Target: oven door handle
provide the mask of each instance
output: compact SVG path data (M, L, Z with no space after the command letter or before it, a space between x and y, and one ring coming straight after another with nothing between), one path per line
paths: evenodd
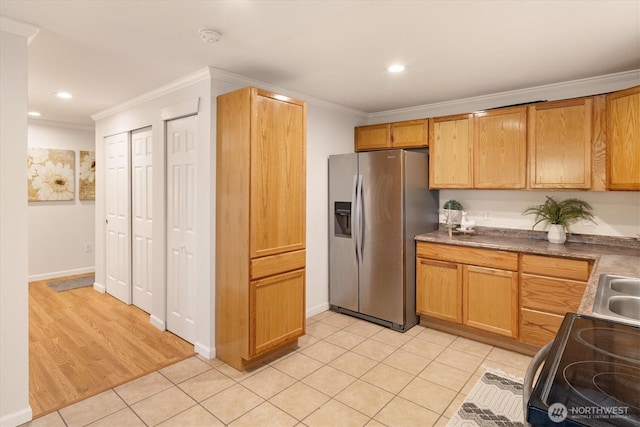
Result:
M539 351L533 358L529 365L524 378L523 387L523 414L524 424L528 426L531 425L527 422L528 406L528 402L532 394L534 378L539 368L545 361L550 352L554 340L552 340L539 350Z

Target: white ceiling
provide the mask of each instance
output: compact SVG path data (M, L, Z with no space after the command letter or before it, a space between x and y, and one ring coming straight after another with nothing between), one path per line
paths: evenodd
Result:
M271 1L73 0L0 0L0 15L37 26L42 29L29 46L29 109L41 111L45 120L92 124L90 116L209 66L368 113L379 112L640 69L640 0L500 1L480 1L289 0ZM210 27L224 34L222 40L214 44L203 44L197 30ZM396 61L407 65L403 74L389 74L385 68ZM71 101L60 101L52 95L63 88L75 95Z

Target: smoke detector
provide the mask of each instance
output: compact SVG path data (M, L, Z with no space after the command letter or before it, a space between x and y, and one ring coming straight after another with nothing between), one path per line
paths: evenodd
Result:
M213 43L217 42L221 39L222 35L221 33L212 29L200 29L199 32L200 37L204 43Z

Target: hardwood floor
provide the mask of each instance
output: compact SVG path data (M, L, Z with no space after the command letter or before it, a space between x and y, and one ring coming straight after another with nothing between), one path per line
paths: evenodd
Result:
M161 331L150 324L148 314L134 306L128 306L108 294L102 294L88 287L55 293L47 284L47 280L29 283L29 356L30 404L35 418L192 356L194 355L193 345L166 331Z

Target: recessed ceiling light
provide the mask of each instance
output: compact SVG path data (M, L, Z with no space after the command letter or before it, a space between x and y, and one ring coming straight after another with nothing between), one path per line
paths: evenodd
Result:
M389 72L396 73L401 72L405 70L405 68L403 65L399 64L396 64L389 66L388 69Z
M69 93L64 91L60 91L56 93L56 95L57 97L63 99L71 99L73 96Z
M36 111L32 111L28 112L28 115L34 117L40 117L41 115L41 113Z

